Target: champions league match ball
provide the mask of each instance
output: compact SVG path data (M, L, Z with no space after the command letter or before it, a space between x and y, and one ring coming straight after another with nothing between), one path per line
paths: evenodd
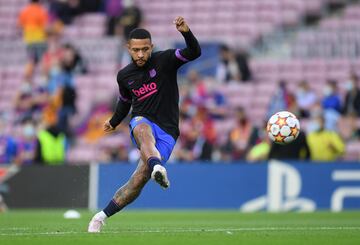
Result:
M300 130L300 123L296 116L290 112L286 111L280 111L282 112L278 112L271 116L267 124L267 132L270 139L274 142L278 144L284 145L292 142L298 137Z

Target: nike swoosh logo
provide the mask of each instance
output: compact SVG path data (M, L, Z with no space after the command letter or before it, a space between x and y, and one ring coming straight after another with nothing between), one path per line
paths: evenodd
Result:
M128 84L129 85L133 84L135 81L129 81Z

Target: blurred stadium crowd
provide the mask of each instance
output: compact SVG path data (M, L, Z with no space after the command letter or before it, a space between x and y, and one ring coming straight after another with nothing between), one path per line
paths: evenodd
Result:
M322 161L331 161L339 159L356 161L360 160L360 5L359 1L333 0L156 0L56 0L40 1L18 0L0 0L0 109L0 163L15 163L21 165L40 163L49 164L103 162L136 162L139 156L129 139L127 121L121 124L113 134L107 136L102 130L102 124L112 113L118 94L116 72L130 61L125 46L127 34L134 28L142 25L152 33L155 45L161 49L172 47L183 41L172 25L173 18L179 15L184 16L203 47L203 57L196 63L181 70L179 76L180 96L180 125L181 133L170 161L190 162L196 160L232 162L239 160L254 162L271 158ZM266 121L274 112L288 109L300 118L302 133L296 142L287 146L272 145L265 133Z

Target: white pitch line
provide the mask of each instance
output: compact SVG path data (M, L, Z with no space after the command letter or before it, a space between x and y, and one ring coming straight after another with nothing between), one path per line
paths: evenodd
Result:
M18 231L30 230L30 228L28 227L8 227L6 228L0 228L0 231L9 231L14 230L12 231L20 230Z
M233 228L204 229L199 228L197 229L170 229L146 230L129 230L105 231L101 234L110 234L133 233L195 233L202 232L207 233L226 232L226 233L230 232L253 231L314 231L321 231L344 230L360 230L360 227L349 227L346 226L342 227L283 227L255 227ZM39 236L62 235L66 235L87 234L87 232L65 231L61 232L28 232L6 233L0 233L0 236Z
M61 235L74 234L78 234L87 233L85 232L29 232L27 233L7 233L9 234L4 233L0 233L0 236L35 236L42 235L46 236L51 235Z
M175 229L171 230L167 229L161 230L163 229L153 230L138 230L108 231L103 232L105 233L160 233L175 233L198 232L226 232L231 231L229 232L244 231L301 231L324 230L360 230L360 227L292 227L244 227L242 228L226 228L204 229L200 228L196 229Z

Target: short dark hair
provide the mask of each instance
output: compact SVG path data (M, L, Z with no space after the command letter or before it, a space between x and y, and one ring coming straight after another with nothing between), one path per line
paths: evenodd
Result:
M150 32L145 29L139 28L135 28L137 29L134 29L130 32L128 40L135 39L150 39L151 41L151 36Z

